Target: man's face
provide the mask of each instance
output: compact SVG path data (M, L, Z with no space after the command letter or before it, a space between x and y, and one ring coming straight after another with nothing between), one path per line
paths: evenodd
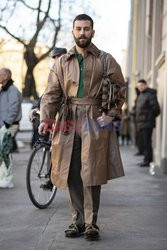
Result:
M6 73L2 70L0 70L0 85L5 85L5 84L8 79L8 77Z
M76 20L74 24L73 30L72 32L75 42L80 48L84 48L88 47L89 43L90 44L95 31L93 30L91 26L91 22L88 20Z
M141 82L139 82L137 83L137 87L141 93L142 92L147 88L147 85Z

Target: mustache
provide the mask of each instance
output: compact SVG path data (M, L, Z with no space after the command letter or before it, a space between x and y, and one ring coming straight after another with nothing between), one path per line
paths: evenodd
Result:
M87 39L87 36L86 38L83 34L80 38L79 36L79 39Z

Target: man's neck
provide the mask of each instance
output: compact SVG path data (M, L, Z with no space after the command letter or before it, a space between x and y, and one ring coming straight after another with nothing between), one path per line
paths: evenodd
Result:
M3 88L8 82L8 80L7 80L5 82L4 80L1 84Z
M84 55L84 50L85 52L86 48L82 48L77 45L76 46L76 51L80 54Z
M143 91L143 94L146 90L147 92L148 87L144 88L141 92L142 93Z

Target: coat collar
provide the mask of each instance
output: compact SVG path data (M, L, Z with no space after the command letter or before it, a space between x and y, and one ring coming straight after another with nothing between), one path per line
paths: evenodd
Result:
M92 43L86 48L85 52L88 53L90 53L97 57L99 57L101 51ZM74 46L66 55L66 60L68 60L73 56L75 56L76 52L76 46Z
M13 84L13 80L12 79L8 80L8 81L4 87L3 86L1 91L7 91L9 87Z

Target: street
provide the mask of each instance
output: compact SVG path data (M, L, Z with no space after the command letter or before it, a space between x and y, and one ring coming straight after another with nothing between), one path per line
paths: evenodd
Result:
M67 190L58 190L54 201L49 208L42 210L35 208L30 201L27 192L25 179L27 162L30 154L30 149L27 147L21 150L21 152L13 154L14 168L14 181L15 187L12 189L0 189L0 250L45 250L49 249L64 250L68 249L76 250L80 249L89 250L93 249L100 250L167 250L167 176L158 171L156 175L150 176L148 168L141 168L136 165L137 162L141 161L142 157L134 157L135 149L130 146L121 147L121 152L125 169L125 177L111 181L102 187L101 203L98 224L100 228L101 236L100 240L92 242L86 241L83 237L72 239L64 238L64 231L71 223L70 211L68 207L68 197Z

